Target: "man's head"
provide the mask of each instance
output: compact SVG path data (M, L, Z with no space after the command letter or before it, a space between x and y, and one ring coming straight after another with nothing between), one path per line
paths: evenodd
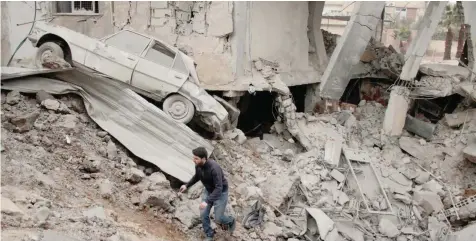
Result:
M208 155L207 150L203 147L198 147L192 151L193 155L193 161L195 164L196 165L202 165L206 162Z

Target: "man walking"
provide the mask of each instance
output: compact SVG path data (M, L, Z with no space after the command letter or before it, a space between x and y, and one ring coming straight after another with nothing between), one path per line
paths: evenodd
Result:
M198 147L192 151L193 155L193 161L195 164L195 174L187 184L181 186L180 191L182 193L200 180L205 187L204 194L199 207L200 209L200 214L204 231L206 235L205 241L213 241L214 232L210 224L210 219L209 215L212 207L214 207L214 213L215 221L223 226L227 227L231 234L235 228L235 219L230 216L225 216L225 210L228 199L228 183L219 164L213 160L209 159L207 151L204 147Z

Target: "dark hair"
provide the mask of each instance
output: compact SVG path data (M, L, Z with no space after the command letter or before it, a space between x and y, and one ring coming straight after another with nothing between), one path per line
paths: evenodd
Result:
M203 147L199 147L193 150L192 151L193 155L198 157L202 159L205 158L209 157L208 156L207 150Z

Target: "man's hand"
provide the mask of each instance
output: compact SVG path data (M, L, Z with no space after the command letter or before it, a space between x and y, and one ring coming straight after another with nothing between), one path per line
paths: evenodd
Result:
M182 193L187 190L187 189L186 185L182 185L179 190L180 193Z
M202 202L199 207L201 209L205 209L206 208L208 204L206 202Z

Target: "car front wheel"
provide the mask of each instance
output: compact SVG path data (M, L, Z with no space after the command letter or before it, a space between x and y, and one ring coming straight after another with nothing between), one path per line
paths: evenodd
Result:
M62 49L57 43L53 42L44 42L38 49L36 53L35 60L35 62L36 66L40 68L48 67L50 66L43 66L46 64L53 61L58 58L65 62L64 59L64 53Z
M181 95L177 94L173 94L166 98L164 102L163 103L163 111L168 115L178 122L184 123L185 124L189 123L192 119L194 115L194 111L195 112L193 103L189 100Z

